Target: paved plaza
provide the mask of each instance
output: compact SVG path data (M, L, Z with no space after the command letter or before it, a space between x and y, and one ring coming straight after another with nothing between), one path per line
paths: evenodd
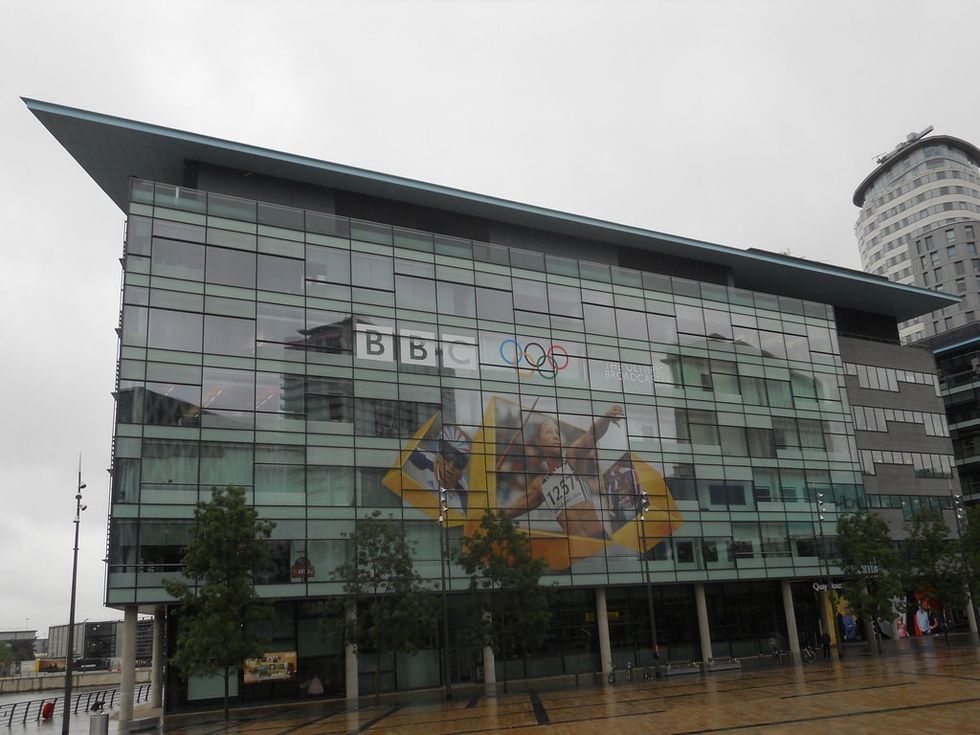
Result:
M538 688L489 698L474 694L461 695L446 703L427 694L348 711L342 704L324 703L250 714L225 725L215 714L196 716L193 722L167 726L167 733L183 735L218 735L222 733L257 735L336 735L356 733L414 735L484 734L533 732L537 735L604 733L654 733L658 735L726 732L807 735L811 733L980 733L980 647L944 648L941 639L920 644L909 642L903 652L875 659L863 656L799 666L787 665L698 677L678 677L648 682L619 683L611 687Z

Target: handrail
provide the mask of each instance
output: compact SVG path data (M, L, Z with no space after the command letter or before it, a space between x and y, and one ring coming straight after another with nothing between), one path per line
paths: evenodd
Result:
M0 704L0 725L5 724L10 727L16 722L26 724L29 720L37 722L41 721L44 704L53 704L53 716L62 715L64 696L52 697ZM119 686L110 688L96 689L77 693L71 698L75 701L71 707L72 714L78 714L80 708L83 712L94 711L103 711L117 706L119 702ZM136 686L134 690L134 705L149 700L151 684L145 683Z

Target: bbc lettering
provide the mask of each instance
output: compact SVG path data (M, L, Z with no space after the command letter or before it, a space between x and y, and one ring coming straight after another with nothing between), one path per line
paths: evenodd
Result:
M355 339L355 356L359 359L387 362L398 362L409 365L437 367L441 359L442 368L476 371L479 366L479 354L475 339L471 337L442 333L439 338L432 332L404 329L395 334L394 330L388 327L375 325L357 324Z

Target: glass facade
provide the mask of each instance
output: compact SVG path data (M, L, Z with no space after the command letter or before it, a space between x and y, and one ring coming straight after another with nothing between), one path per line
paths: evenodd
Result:
M824 576L838 513L864 505L859 460L831 306L136 180L132 184L124 263L107 596L108 605L167 603L160 581L177 575L196 504L215 486L241 485L262 516L274 521L272 565L254 580L261 595L279 600L267 635L277 651L297 651L299 680L317 674L333 694L343 690L342 642L322 635L305 603L342 593L334 570L351 555L347 537L359 519L376 513L402 526L416 546L415 566L433 584L441 583L440 488L447 490L447 537L455 550L489 509L513 517L547 565L546 581L560 588L545 646L532 657L499 657L499 677L595 671L599 663L594 627L594 587L607 587L614 659L648 660L651 635L644 588L647 572L653 586L659 643L666 657L694 658L698 647L692 582L725 582L709 593L715 655L765 651L774 632L781 636L778 579ZM384 690L437 685L442 678L436 635L430 647L411 658L358 655L361 685L368 691L379 666ZM450 667L454 681L479 678L481 665L453 622ZM298 696L297 681L287 685L239 684L239 702ZM215 696L205 680L168 688L168 708ZM449 569L449 590L463 592L470 582L455 564ZM728 620L733 609L765 612L760 624ZM824 524L817 523L817 492L826 500ZM179 635L179 618L171 618L171 635Z
M562 586L639 584L647 565L654 583L793 577L821 573L814 493L831 498L825 531L832 536L836 510L861 504L860 472L830 306L367 223L137 180L133 185L125 258L107 601L111 604L167 600L159 581L176 573L195 504L216 485L244 485L263 516L274 520L275 565L256 583L264 596L314 599L341 591L331 571L348 556L346 536L358 519L379 510L416 540L418 569L429 579L440 578L438 489L450 490L449 529L453 546L491 509L513 516L548 563L549 579ZM652 506L642 522L636 512L644 492ZM464 590L468 581L454 567L451 587Z

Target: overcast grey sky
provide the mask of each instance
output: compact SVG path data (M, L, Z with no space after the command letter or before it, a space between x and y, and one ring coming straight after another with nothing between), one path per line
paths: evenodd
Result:
M6 386L0 428L0 551L0 629L46 628L67 621L76 462L82 453L88 510L83 514L77 620L120 617L102 606L113 388L123 215L21 104L26 96L738 247L759 247L858 268L851 195L879 155L924 126L980 144L980 102L974 88L980 5L973 0L793 2L789 0L648 1L366 0L285 2L47 2L4 2L0 11L0 306L3 312L1 378Z

